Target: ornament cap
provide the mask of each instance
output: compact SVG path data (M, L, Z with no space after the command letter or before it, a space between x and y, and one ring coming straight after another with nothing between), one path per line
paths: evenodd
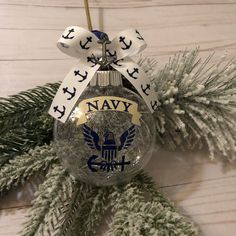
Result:
M90 86L97 86L97 85L102 87L111 85L112 86L121 86L122 84L122 74L117 71L109 70L111 71L97 71L94 76L90 83Z

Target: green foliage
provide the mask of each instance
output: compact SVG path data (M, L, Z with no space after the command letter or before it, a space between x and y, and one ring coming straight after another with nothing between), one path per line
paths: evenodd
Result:
M6 132L10 129L12 129L21 125L27 121L31 121L37 120L37 117L43 113L48 109L51 102L59 86L59 82L54 84L47 84L44 86L40 86L20 93L16 95L11 96L7 98L0 98L0 132Z
M147 236L178 235L197 235L197 231L191 223L173 209L172 204L168 203L166 198L165 201L165 205L153 198L152 197L147 201L144 196L144 188L137 184L136 180L133 180L132 182L120 188L117 187L115 191L111 195L111 200L112 210L114 213L114 217L105 236L116 236L125 235L134 236L138 235ZM145 186L145 181L143 183ZM164 197L162 195L162 200ZM150 182L147 183L150 185ZM161 195L160 193L157 195Z
M37 146L40 146L45 144L49 144L52 139L53 125L53 119L47 114L43 114L34 121L28 121L23 123L19 126L13 129L9 130L9 132L3 133L0 138L0 166L6 163L13 157L24 153Z
M154 115L156 120L159 141L166 149L167 145L171 150L176 150L179 146L184 150L189 149L207 147L210 153L212 159L217 152L229 159L235 159L236 129L236 121L232 113L236 104L236 61L224 64L224 57L217 65L211 65L211 55L203 62L198 57L198 49L190 52L178 53L163 69L152 73L151 77L159 96L160 105Z
M62 167L57 165L53 165L50 169L43 184L41 184L37 193L36 192L36 197L33 202L33 205L30 211L29 217L30 219L21 234L23 236L44 235L44 227L53 227L53 219L47 220L47 213L51 211L51 206L53 207L55 201L56 201L65 195L70 196L71 188L66 186L67 181L66 180L65 172ZM56 208L53 214L58 214ZM52 225L48 224L51 223Z
M17 95L14 95L8 98L0 98L0 130L1 134L0 141L0 166L6 163L13 157L22 154L35 147L40 146L46 143L49 144L52 138L53 122L53 118L47 114L47 111L54 95L58 89L59 83L50 84L23 92Z
M83 203L83 207L80 212L80 214L77 220L77 222L81 222L81 224L77 224L77 228L76 226L74 233L71 235L75 236L79 235L88 236L92 233L96 235L96 227L100 225L99 224L103 222L105 212L109 209L110 205L109 196L111 189L104 187L97 187L93 188L93 194Z
M156 189L155 184L149 177L142 173L135 178L132 182L122 186L106 188L104 187L95 187L78 182L68 175L60 165L51 163L50 159L43 158L44 166L51 165L44 182L40 185L39 189L36 193L36 197L33 201L33 205L24 229L21 234L23 236L45 235L64 236L72 236L96 234L96 228L103 220L106 213L109 208L114 212L114 216L107 232L106 235L171 235L197 235L197 230L186 218L180 215L166 197ZM145 198L147 188L151 196Z
M57 162L57 157L51 145L45 145L37 148L26 153L21 156L19 156L12 160L7 164L3 166L0 170L0 194L4 194L8 191L14 187L19 186L17 185L22 184L31 177L35 175L40 173L42 174L46 172L49 167L52 163Z

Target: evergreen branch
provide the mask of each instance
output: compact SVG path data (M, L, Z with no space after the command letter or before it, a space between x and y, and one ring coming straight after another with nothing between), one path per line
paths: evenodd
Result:
M53 123L53 118L47 114L48 108L57 89L58 89L59 83L47 84L44 86L22 92L17 95L10 96L9 98L0 98L0 130L1 134L0 141L0 167L6 163L12 158L18 155L20 155L35 147L46 143L49 144L52 139Z
M44 144L49 144L52 139L53 127L53 119L49 115L43 114L34 121L27 121L20 126L6 133L3 133L0 138L0 166L8 162L8 160L17 155L20 155L30 150L37 146L40 146Z
M164 147L168 146L172 151L179 147L184 149L202 148L203 145L207 145L211 158L214 158L214 155L219 152L229 159L235 159L236 129L236 122L232 112L234 111L236 104L235 100L236 96L236 63L235 61L224 64L224 58L216 65L210 66L211 55L203 63L198 57L198 48L197 50L177 54L164 68L158 71L152 71L151 79L155 85L159 97L160 105L154 115L156 122L158 134L157 135L158 140Z
M86 184L74 181L74 179L64 173L61 168L53 170L53 174L46 177L49 179L41 186L38 193L38 197L34 200L34 204L31 211L30 220L22 235L23 236L40 235L38 236L48 235L59 236L88 235L102 218L104 209L106 209L105 202L107 203L106 196L108 196L107 191L105 191L101 188L96 188ZM58 175L61 175L60 182L56 180L56 186L54 178ZM29 222L35 222L33 226ZM62 171L62 175L57 172ZM56 190L54 190L53 184L55 186ZM51 191L50 188L53 188Z
M48 215L48 220L49 224L54 225L52 232L52 235L57 236L65 236L69 235L71 236L75 234L78 235L76 229L77 226L83 227L83 222L78 220L78 219L84 206L84 202L86 202L90 199L92 187L83 183L73 181L72 189L72 193L68 196L67 196L61 192L60 199L54 201L55 203L51 209ZM54 224L49 223L54 221ZM47 231L51 231L48 228Z
M83 208L81 209L81 213L79 218L76 220L81 223L81 225L77 225L77 227L74 233L74 236L80 235L87 236L91 234L91 233L96 234L96 227L101 223L105 213L110 207L110 203L109 199L110 189L106 187L102 187L98 188L95 187L93 190L93 195L88 200L83 203Z
M106 234L106 236L123 235L140 235L147 236L178 235L197 235L197 231L195 227L182 216L168 207L163 206L160 202L151 200L152 201L145 201L143 193L134 181L125 186L117 189L111 194L112 208L114 215L113 221L111 222L109 230Z
M159 202L166 208L168 208L172 211L175 211L176 209L174 205L162 192L158 191L156 184L153 179L143 172L142 172L138 174L134 179L136 185L140 190L141 191L145 189L151 196L151 200Z
M0 98L0 133L6 132L20 126L26 122L30 120L31 121L37 120L38 116L47 111L52 100L59 86L59 83L52 84L47 84L44 86L40 86L20 93L16 95L11 96L7 98Z
M63 194L67 195L67 191L63 192L64 191L60 191L65 182L67 177L64 170L61 166L57 165L53 165L48 172L46 176L46 181L45 179L44 183L39 186L39 190L36 193L36 197L33 201L33 205L30 210L28 222L25 223L25 227L21 233L22 236L27 236L44 235L44 230L45 224L47 221L46 217L48 213L51 209L50 206L53 206L54 199L57 198L58 195Z
M45 146L38 147L21 156L19 156L12 160L7 164L3 166L0 170L0 195L5 193L14 187L15 187L24 182L37 173L41 173L46 171L51 164L57 161L56 155L51 145L43 145Z

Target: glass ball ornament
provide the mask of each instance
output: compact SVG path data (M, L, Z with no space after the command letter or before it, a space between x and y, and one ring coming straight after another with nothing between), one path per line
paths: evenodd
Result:
M122 75L116 71L97 71L90 84L83 92L76 104L68 120L64 123L56 121L54 129L54 139L56 146L57 153L63 165L73 177L81 181L96 185L109 185L118 184L129 180L143 168L150 159L155 141L155 123L152 115L141 97L132 91L122 86Z

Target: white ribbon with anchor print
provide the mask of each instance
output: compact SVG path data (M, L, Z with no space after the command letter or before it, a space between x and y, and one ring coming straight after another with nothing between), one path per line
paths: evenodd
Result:
M57 45L60 50L66 54L79 59L78 65L72 68L63 81L56 94L49 110L49 114L53 116L56 119L64 123L68 118L80 96L89 83L100 66L94 58L98 58L101 57L102 51L101 47L95 34L83 28L76 26L69 26L64 32L58 42ZM118 71L126 78L127 78L140 94L152 113L158 107L159 103L155 90L146 74L130 57L141 52L147 46L143 38L137 30L133 29L129 29L121 32L112 40L110 44L107 44L107 54L117 59L111 65L114 69Z

